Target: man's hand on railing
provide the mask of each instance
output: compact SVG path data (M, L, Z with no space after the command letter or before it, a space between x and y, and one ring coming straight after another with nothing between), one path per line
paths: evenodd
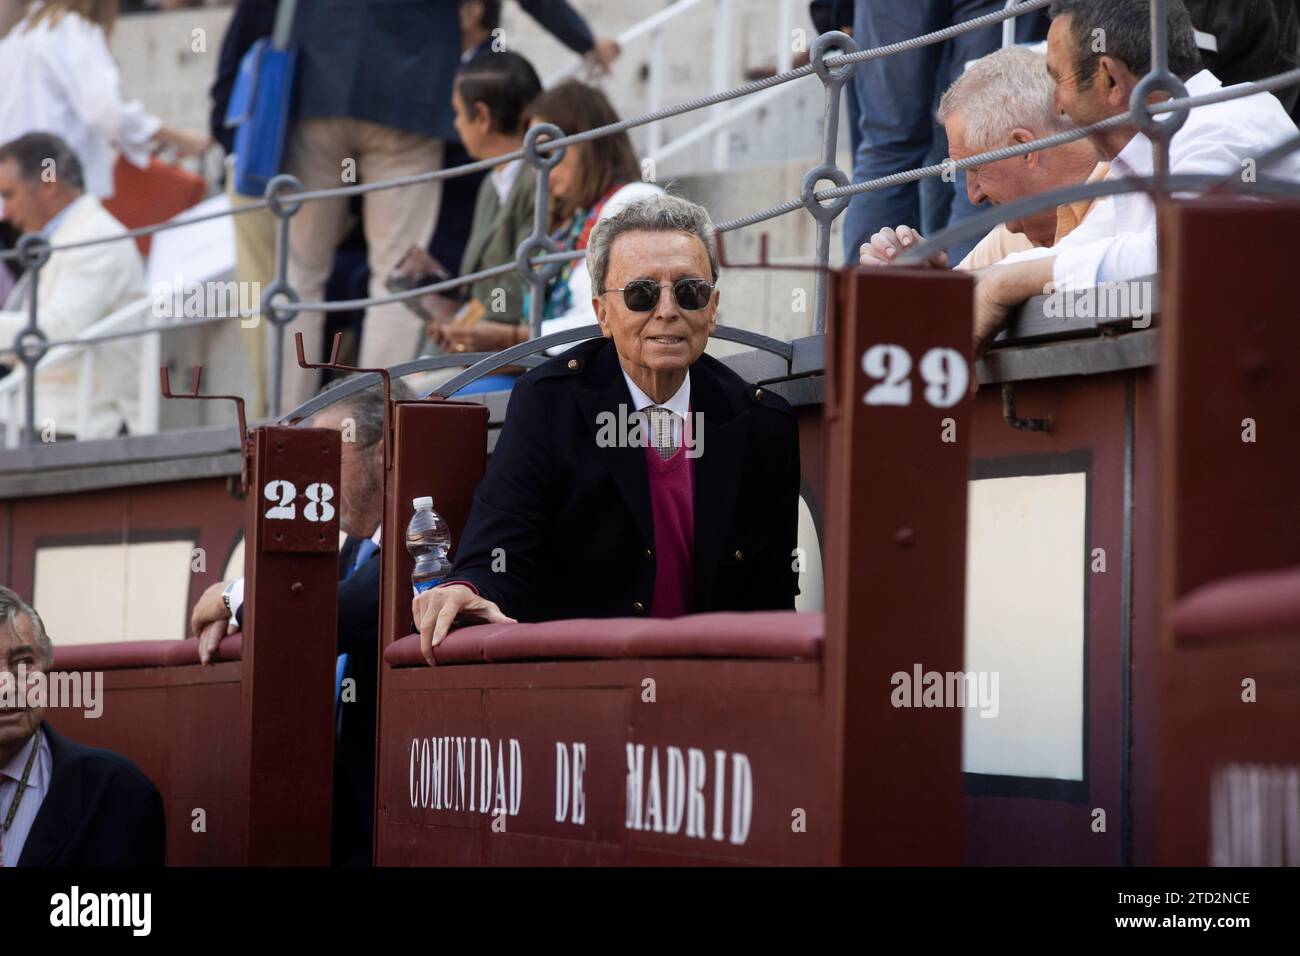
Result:
M596 37L592 49L587 55L590 61L596 66L599 73L605 74L609 73L613 63L620 56L621 48L617 40L611 37Z
M213 621L205 627L198 636L199 644L199 653L200 663L204 665L211 663L221 640L228 634L228 623L223 621Z
M190 623L191 635L199 640L200 663L206 664L210 662L220 641L230 629L231 616L223 596L228 582L218 581L207 588L193 609Z
M1054 257L1027 260L990 266L976 273L977 283L974 298L973 338L974 358L979 359L995 337L1009 322L1012 312L1033 296L1045 293L1053 280Z
M470 588L463 585L454 584L427 590L415 596L412 605L412 618L420 634L421 653L430 665L435 664L433 649L441 643L458 618L478 623L518 623L515 619L506 616L494 602L481 597Z
M919 232L907 225L900 225L897 230L886 227L872 235L871 239L860 247L860 264L864 266L890 265L901 252L921 244L926 240ZM921 265L938 269L948 269L947 253L941 251Z

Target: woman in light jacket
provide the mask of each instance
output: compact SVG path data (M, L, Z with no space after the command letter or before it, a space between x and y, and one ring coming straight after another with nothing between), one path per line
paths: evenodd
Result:
M0 144L30 132L51 132L63 139L81 159L87 190L104 200L112 196L115 149L140 168L147 166L153 145L172 146L182 153L200 153L208 146L209 138L204 134L171 128L147 112L139 101L125 101L120 94L120 74L108 48L108 37L118 16L119 0L34 0L21 20L0 41Z
M592 229L598 221L613 215L632 202L663 192L657 185L641 181L640 166L626 131L567 146L562 160L549 171L551 234L562 251L585 250ZM531 124L552 123L568 134L575 134L618 122L618 116L601 90L571 79L547 91L535 100L529 110ZM590 278L584 258L566 263L547 289L543 310L542 334L547 334L595 323ZM568 346L550 350L552 355Z

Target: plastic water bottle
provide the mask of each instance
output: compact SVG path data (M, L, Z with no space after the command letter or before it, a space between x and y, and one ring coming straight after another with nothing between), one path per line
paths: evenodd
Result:
M450 545L450 535L445 521L433 508L432 497L425 496L413 499L414 513L408 525L406 536L407 549L415 561L412 573L412 585L415 595L434 587L444 579L451 567L447 555Z

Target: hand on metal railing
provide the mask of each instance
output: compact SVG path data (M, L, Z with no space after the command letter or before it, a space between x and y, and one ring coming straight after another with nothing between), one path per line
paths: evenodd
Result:
M925 236L907 225L900 225L896 230L887 227L873 234L868 242L860 248L860 264L864 266L885 266L893 264L898 256L909 249L922 245L925 241ZM948 257L946 251L941 251L918 263L908 263L938 269L948 269Z

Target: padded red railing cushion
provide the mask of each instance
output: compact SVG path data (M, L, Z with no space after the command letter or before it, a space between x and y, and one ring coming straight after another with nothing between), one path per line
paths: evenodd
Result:
M60 646L56 644L53 671L116 670L138 668L192 665L199 663L197 639L174 641L140 641ZM242 659L242 633L237 632L224 638L216 650L215 662L238 661Z
M769 659L820 658L825 625L824 614L781 611L739 613L727 612L693 615L672 619L617 618L568 620L533 624L495 624L466 627L453 631L434 652L438 664L498 662L529 660L695 657ZM417 635L411 635L391 643L384 653L385 662L392 667L424 666Z
M1300 632L1300 567L1234 576L1195 589L1178 601L1172 613L1172 625L1177 638L1204 638L1279 632L1288 629Z

